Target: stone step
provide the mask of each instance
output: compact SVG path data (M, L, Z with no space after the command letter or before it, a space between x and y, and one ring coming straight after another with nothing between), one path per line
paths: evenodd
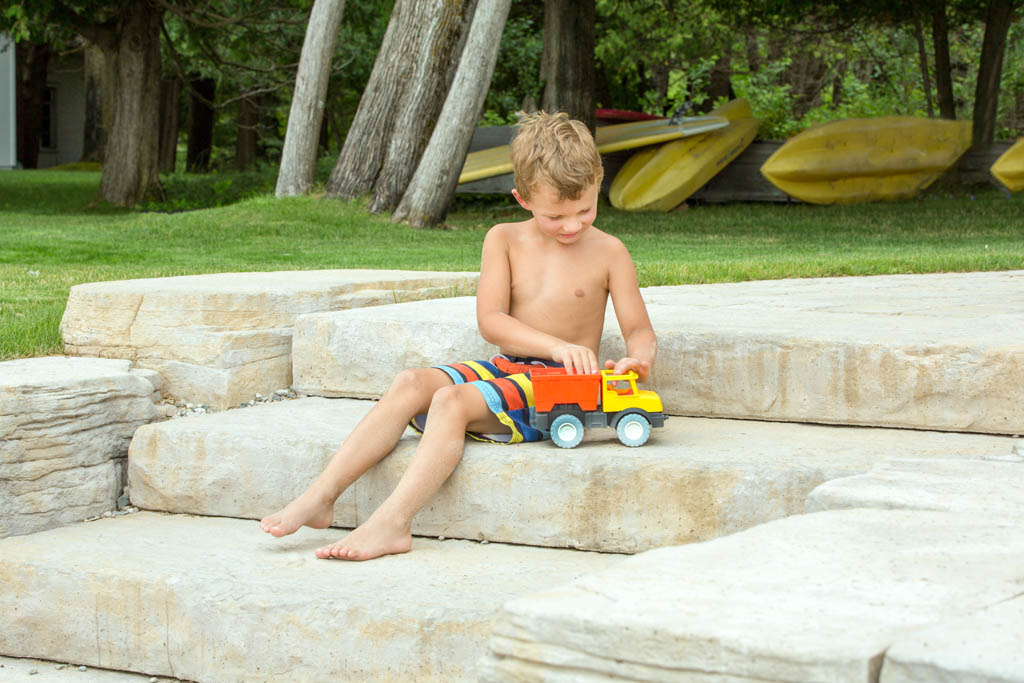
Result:
M660 342L655 387L673 414L1010 434L1024 434L1024 342L1017 331L1024 329L1024 271L809 279L648 288L642 291ZM488 357L497 350L478 338L473 298L463 298L303 316L296 323L293 353L295 388L305 393L329 396L378 397L396 373L404 368ZM615 358L624 352L613 311L608 309L601 356ZM374 349L372 362L359 356L360 349Z
M139 513L0 541L0 655L56 660L203 682L365 680L446 681L474 679L494 614L507 601L608 567L621 560L621 556L467 542L414 539L412 552L363 563L317 560L312 549L337 538L337 531L315 531L281 540L269 538L251 521Z
M1014 440L999 436L673 417L641 449L621 446L610 429L589 430L583 444L574 450L559 449L550 442L505 446L469 442L459 467L414 522L415 534L630 553L657 547L706 540L803 511L805 496L824 481L860 474L895 456L931 457L944 454L1003 456L1012 452ZM144 509L258 519L280 508L304 490L372 404L368 401L310 397L147 425L136 432L128 455L131 502ZM392 453L341 496L335 508L335 525L350 528L364 521L392 491L419 441L410 431Z
M896 641L887 651L880 679L881 683L923 683L931 681L955 681L959 683L1024 683L1024 651L1021 647L1021 635L1024 631L1024 598L1018 597L963 617L950 619L913 633Z
M865 474L831 480L813 490L804 505L807 512L849 508L940 510L955 512L984 512L1001 515L1007 518L1024 517L1024 457L1013 454L990 456L986 458L900 458L878 464Z
M0 362L0 537L37 532L114 510L124 485L125 462L131 436L140 425L165 417L159 405L160 376L150 370L135 370L127 360L82 358L42 357Z
M376 270L319 270L213 274L89 283L72 287L60 327L67 354L129 359L141 367L158 370L164 378L164 391L175 398L225 408L291 385L291 330L297 315L468 294L474 292L478 273L458 273Z
M507 604L495 622L480 681L602 681L611 678L650 681L821 681L852 682L891 681L977 680L1024 681L1018 637L1024 630L1024 614L1019 605L1002 608L999 603L1019 597L1024 577L1024 540L1019 521L988 514L854 509L795 516L707 543L654 550L628 559L604 571ZM1010 672L1007 678L984 678L988 671ZM994 644L983 642L988 632L997 636ZM968 630L975 622L985 623L986 629ZM939 632L944 639L931 642L930 635Z

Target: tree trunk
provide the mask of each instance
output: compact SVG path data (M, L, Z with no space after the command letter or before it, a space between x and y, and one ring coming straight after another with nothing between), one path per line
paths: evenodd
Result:
M399 112L399 105L402 101L413 77L423 41L421 32L439 10L439 0L397 0L395 4L369 80L365 88L344 144L327 184L328 197L348 200L371 190L376 181L385 158Z
M216 82L211 78L195 77L190 80L191 87L189 133L186 160L186 171L203 173L209 171L212 146L215 115L213 105L216 95Z
M948 36L948 24L945 0L937 0L932 16L932 32L934 49L936 90L940 116L942 119L956 120L955 102L952 84L951 66Z
M918 47L919 64L922 77L922 85L926 99L927 114L929 118L934 118L934 113L931 83L929 68L922 24L919 14L915 10L913 18L913 28L915 37Z
M443 217L454 193L460 171L465 159L477 120L486 98L511 0L479 0L454 80L427 148L412 180L393 216L394 221L407 221L415 227L436 225Z
M16 154L23 168L33 169L37 168L43 128L43 110L46 100L47 74L51 51L49 46L42 44L22 43L16 45L17 100L16 105Z
M411 180L436 123L454 75L453 67L458 63L460 39L467 34L477 0L449 0L439 3L421 1L424 6L434 5L430 10L430 16L415 28L419 33L419 56L415 61L415 69L399 103L394 127L382 165L374 184L369 210L374 213L393 210L399 203Z
M841 106L844 95L843 86L847 68L847 62L843 60L836 65L832 86L831 99L829 109L836 110Z
M87 44L84 53L85 89L85 114L82 161L102 163L108 130L104 124L109 124L110 108L107 104L110 100L110 91L107 61L101 49L97 45Z
M178 139L180 130L179 119L179 111L181 83L177 78L169 78L161 80L160 95L160 115L158 157L158 170L163 173L173 173L175 169Z
M344 11L345 0L316 0L311 12L301 53L275 193L279 197L307 194L313 185L318 139L323 120L327 89L338 30Z
M254 163L257 155L259 115L260 111L256 99L250 95L239 100L238 105L235 156L235 165L238 170L244 170Z
M594 114L594 84L595 0L545 0L544 37L540 78L543 85L542 108L548 112L565 111L570 117L584 122L593 133L595 125Z
M108 139L100 188L102 198L117 206L133 206L152 194L160 192L157 161L159 114L159 89L161 77L160 32L159 28L161 13L145 0L133 0L124 9L118 20L118 27L101 45L113 71L113 117Z
M973 115L973 145L975 149L990 146L994 140L1000 82L1007 35L1011 25L1014 8L1014 0L990 0L988 6L985 31L979 63Z
M709 83L707 89L707 98L697 110L702 113L709 113L715 106L716 101L723 98L729 100L735 97L731 84L732 57L730 49L726 48L715 62L709 75Z
M744 31L744 45L746 54L748 71L751 75L759 72L761 67L761 60L757 29L753 27L747 27Z

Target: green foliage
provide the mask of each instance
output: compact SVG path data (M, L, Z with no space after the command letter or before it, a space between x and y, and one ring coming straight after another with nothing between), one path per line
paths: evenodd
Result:
M491 84L486 100L483 122L488 125L500 125L516 123L516 113L520 110L525 99L530 98L539 103L541 95L541 85L539 79L539 67L543 46L542 32L532 16L510 17L505 27Z
M186 173L182 171L162 175L160 180L164 195L163 199L150 201L138 206L139 210L148 212L174 213L226 206L251 198L273 194L278 174L278 165L263 162L243 171L221 169L209 174ZM314 179L321 187L326 181L332 168L334 160L332 156L318 158Z
M732 79L732 84L737 96L749 101L754 116L760 119L760 137L768 139L785 138L798 132L801 128L801 123L793 118L792 113L794 104L790 85L781 81L780 76L790 65L791 59L787 57L769 63L756 72L746 71L735 74Z
M608 107L640 110L656 114L667 114L684 102L699 106L705 99L710 67L730 44L732 31L704 0L686 3L675 0L597 0L596 7L598 17L595 52L599 81L599 105Z

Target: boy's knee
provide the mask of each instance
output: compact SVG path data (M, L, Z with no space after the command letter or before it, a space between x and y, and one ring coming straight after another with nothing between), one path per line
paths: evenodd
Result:
M434 395L431 404L431 412L438 412L444 414L445 419L461 421L467 423L473 418L473 400L478 393L476 389L468 385L452 385L438 390Z
M432 369L424 368L417 369L408 369L400 371L395 377L391 384L388 388L387 393L396 393L402 396L419 395L428 393L433 391L433 384L429 381L433 378L430 374Z

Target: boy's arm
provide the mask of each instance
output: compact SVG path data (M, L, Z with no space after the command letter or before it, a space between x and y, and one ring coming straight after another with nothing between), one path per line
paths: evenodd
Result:
M606 361L606 367L613 368L616 374L621 374L630 370L636 371L640 381L645 381L650 375L657 353L657 340L640 291L635 267L626 247L616 238L609 269L609 290L615 312L626 346L626 356L616 361Z
M570 373L597 373L599 364L593 350L583 346L572 344L527 325L509 314L511 298L511 271L508 258L508 245L500 225L488 231L483 245L480 276L477 294L477 316L480 333L485 340L496 345L503 351L517 355L550 358L565 365Z

